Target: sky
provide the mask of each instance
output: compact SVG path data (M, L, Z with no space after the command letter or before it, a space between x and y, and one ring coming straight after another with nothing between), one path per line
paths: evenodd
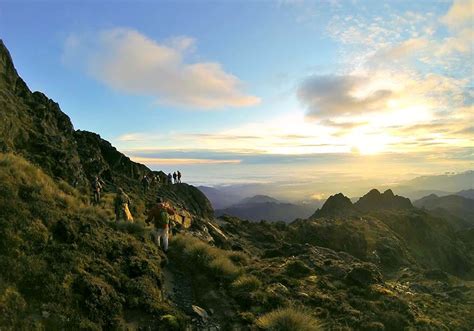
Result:
M320 198L337 191L359 194L370 187L390 185L420 175L473 170L473 96L473 47L474 1L465 1L265 1L0 1L0 35L11 53L18 71L32 90L40 90L59 103L76 128L96 132L134 160L167 172L180 169L188 183L209 185L265 184L269 191L278 186L278 194L288 199Z

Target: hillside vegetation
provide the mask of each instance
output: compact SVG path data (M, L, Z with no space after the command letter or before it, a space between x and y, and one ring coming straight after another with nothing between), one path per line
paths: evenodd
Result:
M124 328L130 325L139 326L156 325L164 315L172 315L181 318L181 314L163 300L161 290L161 272L162 255L143 233L136 234L133 228L116 226L107 216L107 211L87 205L83 196L64 182L55 182L41 170L19 157L9 154L0 154L0 239L0 327L10 329L80 329ZM169 330L163 321L162 330Z

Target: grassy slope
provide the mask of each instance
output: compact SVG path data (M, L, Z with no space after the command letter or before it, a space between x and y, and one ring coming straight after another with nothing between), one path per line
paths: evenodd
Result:
M159 320L170 314L180 318L178 313L162 300L160 272L161 257L159 251L147 238L145 231L138 225L133 227L117 226L109 221L110 211L91 207L85 204L81 195L64 182L55 182L36 167L19 157L9 154L0 154L0 274L0 326L11 329L58 328L81 328L92 329L124 327L128 325L141 326L152 325L156 328L170 329ZM140 314L130 314L140 310Z

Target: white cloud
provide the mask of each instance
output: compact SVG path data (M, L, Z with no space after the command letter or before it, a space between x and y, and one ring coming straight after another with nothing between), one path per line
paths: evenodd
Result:
M441 22L445 24L449 27L455 29L468 25L472 27L473 23L474 9L474 2L471 0L455 0L446 15L441 18Z
M164 43L159 43L131 29L118 28L100 31L96 36L82 36L72 35L66 40L63 58L66 63L78 66L84 69L95 78L116 90L134 94L156 97L158 103L188 108L207 109L215 109L231 107L242 107L254 105L260 102L260 98L242 93L242 83L237 77L225 71L218 62L208 62L186 63L185 56L195 49L195 40L185 36L173 38Z

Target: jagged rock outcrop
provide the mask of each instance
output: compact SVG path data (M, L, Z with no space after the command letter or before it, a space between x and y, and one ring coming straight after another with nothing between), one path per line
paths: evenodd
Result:
M46 172L54 177L64 179L72 183L74 179L85 180L85 176L77 150L77 146L74 136L74 129L68 116L63 113L55 102L39 92L31 92L22 79L18 76L9 53L2 41L0 41L0 152L14 152L22 155L43 168Z
M408 209L413 208L411 201L407 198L396 195L389 189L381 194L377 189L373 189L358 200L354 205L357 209L364 212L378 210L387 210Z

